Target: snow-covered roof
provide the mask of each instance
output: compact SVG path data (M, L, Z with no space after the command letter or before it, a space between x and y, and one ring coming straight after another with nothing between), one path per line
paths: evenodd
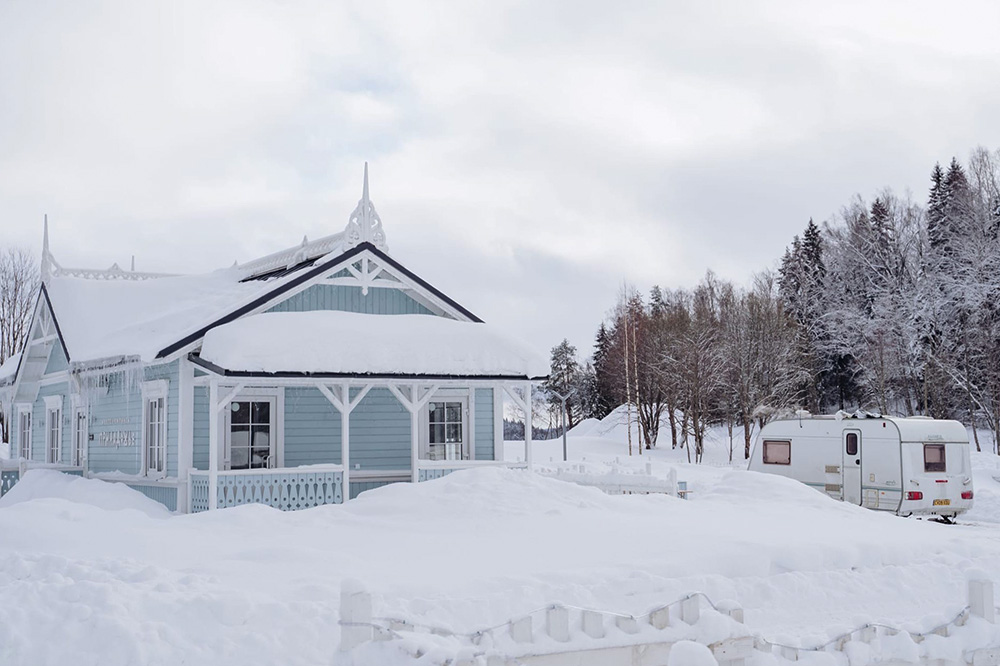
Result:
M45 286L70 357L73 361L86 361L121 356L137 356L146 361L152 361L158 352L181 337L260 292L273 288L273 284L258 282L240 282L241 272L234 268L201 275L166 277L139 281L121 280L97 280L72 277L52 277Z
M0 386L1 386L12 381L17 371L21 356L20 351L9 356L0 366Z
M968 433L962 423L952 420L940 420L917 417L903 418L886 418L896 425L899 430L901 442L922 442L933 441L968 442Z
M525 345L499 334L483 323L462 322L432 315L387 315L377 316L335 311L259 313L216 327L204 336L200 358L226 371L261 373L306 373L340 375L429 375L436 376L533 378L548 375L548 362Z

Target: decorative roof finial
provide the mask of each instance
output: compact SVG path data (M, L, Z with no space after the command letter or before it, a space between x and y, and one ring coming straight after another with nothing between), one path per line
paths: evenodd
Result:
M49 249L49 239L47 215L44 215L43 230L43 244L40 269L41 277L42 284L48 284L51 277L52 269L51 255Z
M372 244L377 248L384 251L388 251L385 235L381 220L374 207L369 196L368 165L365 161L362 198L351 215L345 231L344 241L347 248L352 248L361 243L368 242Z

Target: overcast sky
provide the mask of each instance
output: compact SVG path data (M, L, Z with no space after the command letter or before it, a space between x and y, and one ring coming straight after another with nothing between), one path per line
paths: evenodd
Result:
M313 2L246 0L235 2L63 2L0 0L0 244L40 248L42 215L49 213L52 252L64 266L126 266L134 253L140 271L204 272L342 230L360 195L363 161L370 162L371 190L394 257L481 316L546 351L565 336L586 353L623 279L646 292L652 285L692 287L708 269L740 283L777 260L808 219L827 220L857 192L867 196L888 185L923 202L933 162L966 157L975 146L1000 147L1000 2L548 2Z

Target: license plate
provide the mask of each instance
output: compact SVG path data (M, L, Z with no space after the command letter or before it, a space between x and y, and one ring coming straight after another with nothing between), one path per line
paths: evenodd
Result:
M950 499L936 499L934 500L933 501L933 505L936 506L946 506L950 505Z

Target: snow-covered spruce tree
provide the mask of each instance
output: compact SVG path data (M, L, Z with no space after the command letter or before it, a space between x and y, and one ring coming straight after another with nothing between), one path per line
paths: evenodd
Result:
M613 335L603 321L596 334L593 357L594 385L593 395L589 417L603 419L621 402L615 390L615 375L613 365Z
M576 356L576 348L565 339L551 349L550 374L543 387L548 399L548 406L550 413L556 415L556 423L562 425L558 418L562 408L562 403L559 395L566 397L566 414L567 426L570 430L580 421L580 407L583 387L581 369Z

